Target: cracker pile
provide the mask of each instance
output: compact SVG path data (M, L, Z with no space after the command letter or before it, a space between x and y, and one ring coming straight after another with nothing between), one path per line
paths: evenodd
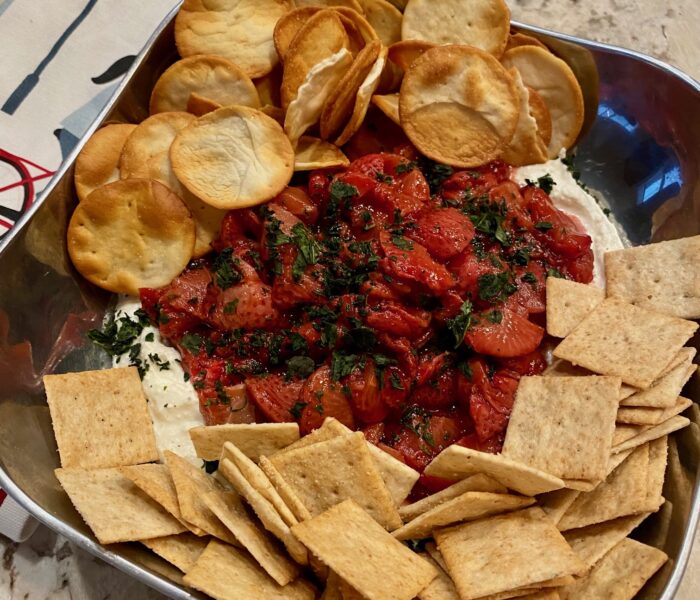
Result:
M342 148L358 143L372 130L364 123L369 110L398 124L421 154L454 167L476 167L498 158L516 166L543 162L574 144L583 124L583 94L571 68L535 38L510 31L510 13L503 0L325 0L185 0L175 20L175 40L181 59L168 67L154 84L149 103L150 116L138 124L111 123L98 130L86 144L75 164L75 186L80 205L68 228L69 253L78 271L93 284L115 293L134 294L139 287L158 287L170 281L187 261L209 253L226 211L265 203L283 191L295 172L349 165ZM156 181L171 190L144 200L144 193L124 180ZM106 196L119 196L126 207L116 207L102 220ZM150 214L158 214L162 232L148 224Z

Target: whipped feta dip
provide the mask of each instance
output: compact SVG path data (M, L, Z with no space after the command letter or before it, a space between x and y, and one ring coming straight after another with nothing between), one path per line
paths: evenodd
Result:
M617 229L593 197L580 186L561 159L557 158L544 163L515 168L511 177L520 185L524 185L526 180L535 181L539 178L549 174L555 183L549 195L555 207L566 213L576 217L581 223L592 240L592 248L594 259L593 284L601 288L605 288L604 254L609 251L623 248L623 242Z
M149 365L142 378L142 383L154 429L157 446L161 455L167 450L174 452L201 465L201 461L196 456L195 450L188 433L189 429L205 424L199 409L199 399L190 381L185 381L185 373L180 363L180 354L175 348L165 345L157 328L151 325L145 325L136 342L141 344L139 357L143 363ZM138 320L134 313L142 306L137 298L121 295L115 308L115 318L126 316L133 320ZM129 367L129 357L125 355L113 357L113 367Z

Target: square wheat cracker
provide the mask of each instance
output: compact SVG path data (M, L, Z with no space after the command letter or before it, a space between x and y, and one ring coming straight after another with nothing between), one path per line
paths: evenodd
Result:
M548 277L546 281L546 323L547 333L555 337L566 337L605 297L605 291L597 287L555 277Z
M520 378L502 452L504 456L564 479L601 480L605 477L607 463L615 427L620 383L619 378L594 376L576 377L549 377L536 376Z
M411 600L429 584L438 574L435 568L393 537L366 512L351 500L346 500L312 519L295 525L292 529L293 534L317 557L368 600Z
M580 491L567 488L563 488L537 496L538 504L544 511L550 520L556 525L581 492Z
M457 590L451 578L439 564L427 553L421 553L420 556L434 567L439 575L423 590L417 596L419 600L460 600Z
M191 568L209 543L209 538L201 538L189 533L178 534L164 537L141 540L142 543L153 552L185 573Z
M612 451L613 455L629 450L684 428L690 424L690 420L685 417L676 415L659 424L652 427L645 427L636 435L619 444L613 446Z
M553 351L553 355L600 374L620 377L624 383L644 389L648 388L698 328L697 323L646 310L613 298L607 298L592 311Z
M166 464L169 470L177 493L178 503L182 517L185 521L194 525L209 534L231 544L237 544L235 538L230 532L204 503L202 497L205 493L222 489L219 483L212 477L183 458L170 451L165 451L165 458Z
M402 523L391 496L373 461L362 433L358 432L321 442L292 451L281 456L272 456L270 461L308 510L313 517L347 499L352 499L371 514L378 522L390 530L400 527Z
M151 462L159 459L153 428L137 369L130 367L54 375L46 375L43 379L62 466L92 469L123 466Z
M469 600L537 584L551 579L583 572L584 565L571 549L561 534L541 509L535 507L435 531L435 539L462 600Z
M55 471L56 476L77 510L96 536L100 543L105 544L141 540L183 533L187 529L159 505L140 490L116 468L93 470L60 468Z
M222 453L225 442L232 442L247 456L257 462L260 456L270 455L286 447L299 440L299 428L297 423L256 423L252 424L230 424L196 427L188 431L198 457L208 461L219 460Z
M640 390L632 394L621 400L621 406L649 407L658 408L667 408L673 406L676 402L685 384L696 370L697 366L688 361L673 368L666 374L655 381L652 386L644 390Z
M559 592L562 600L587 600L593 598L613 598L617 600L631 600L644 585L668 559L667 555L662 551L626 537L620 542L598 562L588 574L572 585L561 588Z
M264 456L260 458L259 465L274 487L283 501L289 508L297 522L309 519L312 515L291 487L277 470L267 457Z
M233 492L213 491L205 494L202 498L204 503L232 533L239 544L249 552L261 567L280 585L285 585L294 580L299 574L299 569L269 537L262 527L250 516L244 507L237 493Z
M675 405L667 408L639 407L629 407L621 406L618 410L616 418L617 423L631 424L649 426L657 425L666 421L672 417L677 415L683 412L693 404L692 400L679 396Z
M281 587L263 571L246 552L215 540L212 540L195 564L184 577L184 582L189 586L217 599L262 598L269 600L312 600L316 597L314 588L306 581L300 580Z
M561 479L537 469L511 459L501 454L492 454L478 451L453 444L441 452L426 467L424 474L452 480L461 479L474 474L482 473L494 479L508 488L525 495L533 496L565 487Z
M700 254L700 235L613 251L605 254L605 267L608 296L614 296L633 304L669 315L690 319L700 318L700 263L697 258Z

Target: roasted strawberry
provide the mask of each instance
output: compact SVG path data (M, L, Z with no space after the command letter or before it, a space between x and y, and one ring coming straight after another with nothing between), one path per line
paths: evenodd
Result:
M270 374L261 376L248 378L245 381L247 395L267 420L274 422L290 422L296 419L295 408L299 402L304 381L297 379L288 379L279 374Z
M318 369L306 380L301 391L300 401L303 405L300 423L300 432L304 435L321 426L326 418L333 417L351 429L355 428L355 421L352 408L342 385L338 382L332 380L329 366L323 366Z
M423 211L416 219L416 227L407 231L407 236L423 245L434 258L444 261L449 259L463 251L469 244L474 236L474 227L471 221L465 214L454 208L443 208Z
M465 339L475 351L490 356L505 358L521 356L529 353L535 350L541 342L544 334L543 328L536 325L524 317L504 308L486 310L479 314L472 326L467 330Z

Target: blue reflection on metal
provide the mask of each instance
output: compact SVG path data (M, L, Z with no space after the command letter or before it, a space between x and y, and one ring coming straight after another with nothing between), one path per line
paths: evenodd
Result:
M598 108L598 117L600 118L609 120L623 127L627 132L632 133L638 128L638 124L629 120L625 115L615 110L610 106L604 103L601 103Z

